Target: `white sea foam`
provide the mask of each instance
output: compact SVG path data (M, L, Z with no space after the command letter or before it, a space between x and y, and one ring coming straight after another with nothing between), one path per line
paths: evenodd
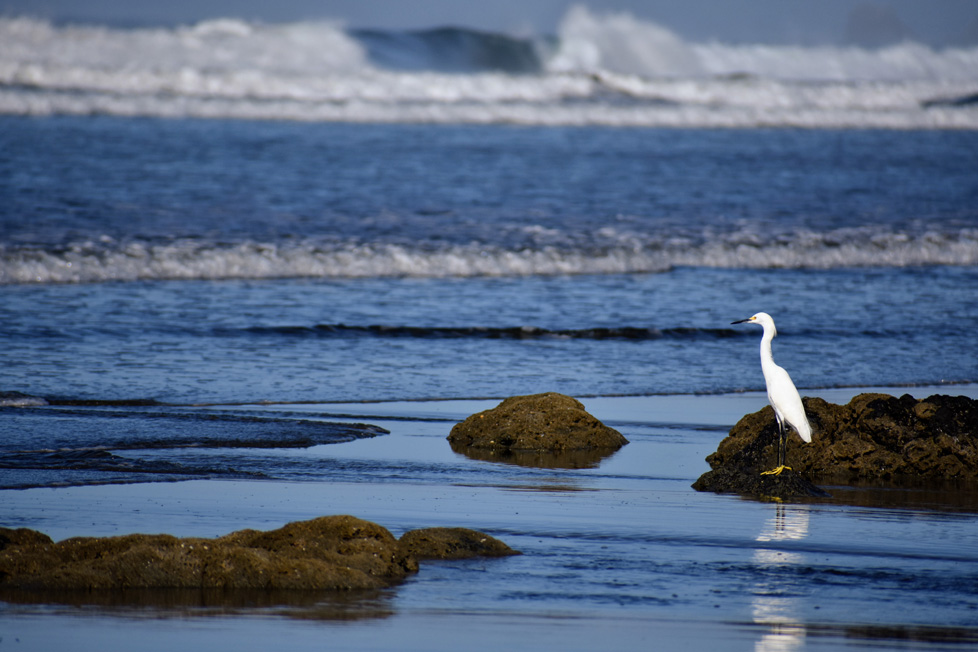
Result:
M18 392L0 391L0 407L36 407L45 406L49 404L44 398L25 394Z
M0 284L42 283L77 283L169 279L199 280L300 277L329 278L514 276L577 274L656 273L680 266L759 269L779 268L900 267L934 265L978 265L978 231L972 229L953 234L925 233L919 235L864 229L844 229L828 233L801 232L767 241L750 232L736 233L698 243L680 238L640 241L632 236L604 234L605 245L595 250L551 246L514 250L493 246L459 245L436 248L384 244L328 246L311 242L290 245L252 242L222 245L191 240L163 244L98 242L85 242L53 249L7 247L0 249Z
M978 48L936 50L918 43L906 42L880 49L831 46L809 47L759 44L731 45L716 42L690 43L655 23L638 19L626 13L603 15L593 13L584 6L574 6L565 17L560 29L560 45L549 63L550 69L565 71L603 71L649 78L745 75L798 82L876 82L935 81L972 83L978 80Z
M91 26L58 26L32 18L0 19L0 114L34 115L65 114L373 122L485 123L692 127L751 127L755 126L978 129L978 101L959 101L978 95L978 48L937 50L911 42L879 50L835 47L799 47L688 42L656 24L623 14L599 15L579 6L568 12L555 45L541 46L541 73L509 74L487 70L451 74L422 70L399 71L375 66L356 37L332 22L266 25L225 18L187 27L126 29ZM511 41L499 44L487 41L486 47L512 47Z

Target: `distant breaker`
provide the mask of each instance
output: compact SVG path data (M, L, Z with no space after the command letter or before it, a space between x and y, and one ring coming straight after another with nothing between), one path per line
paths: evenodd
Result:
M449 124L598 125L648 127L978 129L978 112L972 99L978 91L978 46L941 51L910 42L875 50L846 47L813 47L689 42L654 23L623 14L598 15L580 7L569 11L556 36L515 36L444 26L414 31L348 30L326 20L270 25L230 18L208 21L189 27L125 28L85 25L62 26L31 18L0 18L0 114L25 115L54 114L362 122L415 122Z
M917 235L899 232L882 234L873 228L860 237L858 229L848 229L843 233L805 233L760 243L755 237L746 245L742 234L716 235L704 242L677 244L655 238L626 238L617 245L598 241L589 249L574 243L533 247L519 242L511 246L475 244L434 244L424 240L411 245L382 243L352 244L323 243L311 239L268 242L219 243L200 239L176 240L168 244L153 242L55 244L45 247L0 245L0 284L97 282L174 279L197 280L304 277L327 278L523 276L581 274L662 273L677 267L705 267L754 269L773 268L909 267L927 265L978 266L978 233L971 230L941 234L931 232Z

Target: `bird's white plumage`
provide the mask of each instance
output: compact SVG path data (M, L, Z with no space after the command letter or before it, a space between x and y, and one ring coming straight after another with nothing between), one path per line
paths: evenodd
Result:
M794 428L805 442L811 442L811 428L798 392L786 371L772 362L768 367L762 367L768 390L768 398L778 417L782 422Z
M811 429L799 394L787 371L773 362L771 343L777 332L773 319L767 313L761 312L744 321L762 326L763 332L760 349L761 365L767 388L768 399L780 421L794 428L805 442L811 442Z

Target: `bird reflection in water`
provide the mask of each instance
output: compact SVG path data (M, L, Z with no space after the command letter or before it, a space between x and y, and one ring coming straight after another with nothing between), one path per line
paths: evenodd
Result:
M754 560L758 567L758 572L762 579L755 588L752 603L752 617L755 624L764 626L766 631L755 644L755 652L785 652L801 649L805 643L806 628L800 621L800 598L793 588L792 574L783 572L783 568L803 564L805 554L782 549L781 542L804 540L809 534L809 512L807 506L777 504L775 516L770 519L756 539L761 544L771 542L772 548L758 547L754 553Z

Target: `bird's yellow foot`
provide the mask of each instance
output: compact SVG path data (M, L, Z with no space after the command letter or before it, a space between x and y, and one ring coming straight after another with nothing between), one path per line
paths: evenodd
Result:
M784 465L780 465L774 469L767 471L761 473L761 475L779 475L785 470L792 470L791 467Z

